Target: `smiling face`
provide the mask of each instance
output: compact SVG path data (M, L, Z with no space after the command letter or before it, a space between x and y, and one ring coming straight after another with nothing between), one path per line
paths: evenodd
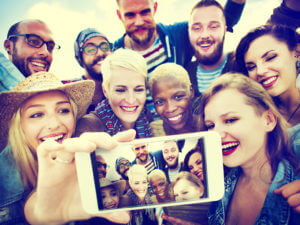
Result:
M106 51L102 51L101 49L97 48L97 53L94 55L88 55L83 52L82 53L81 52L82 56L84 67L87 71L89 76L91 76L92 79L98 80L102 80L101 67L101 65L106 56L112 53L111 52L110 50ZM83 47L87 46L91 44L98 46L102 43L106 43L108 41L103 37L92 37L86 41Z
M148 162L149 158L148 144L147 146L147 144L136 144L132 146L132 149L136 157L136 158L140 164L144 164Z
M178 166L178 162L179 150L176 142L174 141L167 141L169 142L164 142L162 146L163 157L165 161L166 162L168 167L172 169L176 169Z
M56 141L60 143L65 139L71 137L73 132L75 128L75 120L69 99L67 97L64 93L57 91L47 92L41 93L32 97L25 102L22 107L21 112L21 127L27 141L29 148L35 152L39 144L46 140L51 139Z
M188 167L191 173L195 175L196 175L202 182L204 178L203 175L203 165L202 154L200 152L196 151L190 157L188 163Z
M148 185L147 176L146 176L143 174L139 173L135 173L134 176L130 177L129 182L131 188L137 197L143 202L148 189Z
M168 187L167 189L168 184L166 179L161 177L155 176L157 177L152 178L150 182L151 186L152 189L157 198L158 201L162 200L162 201L166 199L168 196Z
M146 96L145 77L137 72L132 70L127 69L122 67L114 67L109 81L108 90L103 85L103 90L104 94L108 100L111 107L116 116L119 118L126 129L134 128L134 125L140 114L144 106L146 100Z
M107 186L109 187L105 187L101 188L101 194L102 198L103 206L105 209L117 208L119 204L119 196L117 190L111 186Z
M154 20L154 16L156 11L157 3L153 3L153 0L119 0L119 9L117 12L119 19L121 20L128 35L134 42L140 45L147 45L153 41L155 29L156 29L156 25Z
M224 164L229 167L245 166L254 164L262 160L266 160L266 153L267 133L273 129L274 121L269 121L268 111L265 111L259 114L252 105L247 104L247 99L245 95L235 89L225 89L212 96L206 105L204 110L205 118L205 125L208 130L212 130L218 132L220 135L222 140L223 160Z
M225 18L223 13L221 9L215 6L208 6L194 9L191 15L189 23L189 36L191 45L194 49L195 55L197 59L201 64L208 65L212 65L216 63L220 60L223 53L223 45L226 28Z
M25 77L27 77L36 72L43 71L48 71L52 62L52 52L49 52L45 43L39 48L35 48L28 45L25 37L22 36L18 37L17 36L15 41L10 40L5 42L6 49L10 51L9 58L13 63L21 72ZM34 34L38 36L45 41L53 41L52 33L46 25L37 21L32 21L26 22L21 23L18 27L18 34Z
M248 73L251 78L262 84L262 85L267 91L271 96L279 96L286 92L292 87L296 85L296 63L295 52L289 50L287 45L283 42L279 41L270 35L265 35L256 39L251 43L247 52L245 55L245 62Z
M178 131L183 130L189 129L189 125L188 120L191 119L191 100L192 96L191 91L186 85L176 79L175 77L167 76L168 77L163 77L154 83L152 87L152 95L156 110L159 115L164 122L164 126L165 125L174 129Z
M202 188L197 186L197 185L190 181L186 179L181 179L173 186L175 199L177 201L192 200L194 200L199 199L203 194L204 192L203 185Z

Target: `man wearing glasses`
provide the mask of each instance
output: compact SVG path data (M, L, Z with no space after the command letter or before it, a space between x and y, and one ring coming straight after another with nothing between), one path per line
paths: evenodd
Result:
M107 173L108 166L104 158L100 155L96 155L96 165L99 179L101 178L105 178Z
M124 191L124 195L126 193L130 186L129 187L128 176L128 172L131 166L131 164L129 160L123 157L120 157L116 159L115 167L117 172L120 174L121 178L121 180L125 180L126 182L126 186Z
M8 32L7 37L4 43L4 47L8 54L9 59L20 71L25 77L29 76L33 73L41 71L48 71L51 65L52 61L52 55L54 50L61 47L54 42L52 33L48 27L45 23L39 20L23 20L11 26Z
M95 90L93 99L91 104L87 112L89 112L95 109L95 107L104 97L102 90L102 79L101 66L102 62L106 57L107 55L111 54L111 44L108 40L106 36L97 30L93 28L88 28L81 31L78 35L75 41L74 45L75 57L81 67L83 67L86 73L79 79L73 80L63 81L63 83L67 83L74 82L80 80L84 80L89 79L95 81L96 87L95 85Z

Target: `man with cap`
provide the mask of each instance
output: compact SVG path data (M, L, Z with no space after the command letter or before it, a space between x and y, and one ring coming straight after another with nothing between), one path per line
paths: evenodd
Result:
M126 193L130 186L129 187L128 176L128 170L130 169L131 165L131 164L128 159L127 159L123 157L120 157L116 159L116 165L115 163L116 170L120 175L121 176L121 180L125 180L126 182L126 186L124 190L124 193Z
M95 109L95 107L104 97L102 89L102 83L101 62L105 59L107 55L111 54L111 44L105 35L97 30L93 28L88 28L81 31L78 35L75 41L74 45L75 57L81 67L84 67L85 73L81 78L73 80L65 80L61 82L66 83L74 82L80 80L91 80L95 81L96 85L93 99L91 104L87 112L89 112Z

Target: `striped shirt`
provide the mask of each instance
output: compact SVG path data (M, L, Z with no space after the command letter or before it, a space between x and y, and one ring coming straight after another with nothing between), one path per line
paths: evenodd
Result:
M166 52L161 41L159 37L155 40L155 41L152 46L147 49L143 51L136 51L140 54L145 58L147 65L148 73L147 82L148 82L151 72L159 65L167 62L167 57ZM154 103L150 93L149 89L147 89L146 105L155 120L161 119L160 118L156 112L154 107Z
M151 157L149 157L149 160L144 166L147 171L148 176L154 169L159 169L157 168L156 167Z
M197 67L197 72L196 72L198 88L199 92L202 93L207 89L214 80L222 74L222 71L227 61L227 54L221 65L215 69L211 70L204 70L199 63Z

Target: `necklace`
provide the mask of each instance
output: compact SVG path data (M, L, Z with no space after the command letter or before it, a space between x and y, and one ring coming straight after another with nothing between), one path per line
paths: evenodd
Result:
M300 102L294 111L293 111L287 122L291 122L290 121L298 110L300 106Z

